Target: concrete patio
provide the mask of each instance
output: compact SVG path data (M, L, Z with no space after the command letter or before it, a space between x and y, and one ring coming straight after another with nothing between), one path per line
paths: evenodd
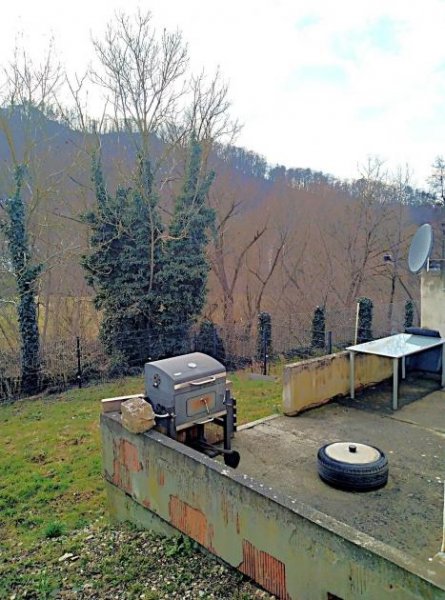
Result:
M411 377L400 386L400 410L393 412L391 408L391 383L382 383L359 394L355 400L343 398L321 407L304 412L297 417L278 417L253 426L248 426L237 434L234 446L240 453L242 458L239 469L262 483L318 510L422 561L429 561L441 548L445 462L445 391L439 390L437 381ZM365 493L353 493L331 488L317 476L317 451L322 445L335 441L360 442L377 446L386 453L389 461L389 478L387 486L382 489Z

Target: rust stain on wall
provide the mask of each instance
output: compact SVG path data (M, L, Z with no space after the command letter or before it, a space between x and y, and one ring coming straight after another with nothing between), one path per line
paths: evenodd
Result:
M113 472L112 481L116 486L121 487L125 489L124 483L122 480L121 473L120 450L120 440L113 440Z
M159 470L157 474L157 479L158 483L160 486L164 486L165 482L165 475L163 470Z
M213 550L213 538L214 532L212 524L209 526L207 519L203 512L195 508L184 502L175 496L170 496L169 509L170 523L175 527L201 544L210 550Z
M238 513L236 516L236 528L237 534L240 534L240 518Z
M226 495L223 493L221 497L221 509L223 517L223 520L226 526L228 525L229 517L229 508Z
M120 442L120 448L119 448L121 464L125 465L129 472L138 472L142 470L143 466L139 460L139 456L137 447L126 439L122 439Z
M248 541L243 539L243 560L238 569L243 573L256 581L263 587L278 598L285 600L291 600L287 592L285 567L284 563L267 553L259 550Z
M117 486L122 488L125 492L130 493L132 488L130 473L142 471L143 467L139 459L138 450L136 446L127 440L122 439L113 442L113 453L114 457L113 462L113 473L112 482Z

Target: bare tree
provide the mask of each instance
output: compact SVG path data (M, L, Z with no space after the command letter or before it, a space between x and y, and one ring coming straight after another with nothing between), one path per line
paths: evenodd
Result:
M185 92L185 75L188 62L188 50L179 31L169 33L164 29L159 36L153 26L151 13L138 11L133 18L122 12L117 13L115 21L109 23L103 40L94 39L93 44L101 67L93 72L94 81L103 87L106 93L107 101L112 108L116 126L129 132L139 134L139 149L146 157L148 154L151 134L158 133L169 123L175 121L177 114L177 104L179 99Z
M407 201L410 188L411 172L406 166L405 169L399 168L390 182L388 191L391 204L389 208L382 233L381 247L383 253L380 271L381 276L385 282L389 283L389 297L387 315L387 331L390 332L399 327L399 323L394 323L394 307L397 295L397 284L403 289L404 293L409 299L413 300L413 294L403 279L407 276L406 259L411 233L408 222Z
M441 203L445 205L445 159L441 156L437 156L435 160L432 165L432 173L428 180L429 184L435 195L439 198Z
M47 50L41 62L37 64L32 60L23 46L15 46L13 60L3 69L4 89L4 96L2 100L4 105L19 107L23 110L36 109L44 113L52 112L55 104L55 96L61 84L63 71L62 66L55 58L54 41L51 39Z
M188 65L188 48L180 32L156 31L151 13L138 11L133 17L120 11L108 25L103 39L94 39L93 43L99 65L92 71L92 80L106 91L106 117L112 117L115 128L128 132L137 152L147 158L155 135L164 142L162 152L155 158L151 152L152 167L155 175L159 175L161 188L180 177L176 172L184 169L185 155L192 134L203 148L202 162L205 167L213 145L219 142L231 142L240 130L239 122L231 118L227 84L223 81L219 69L211 78L202 71L198 76L190 75ZM164 169L168 159L168 168Z
M185 128L193 131L199 141L208 143L223 142L230 145L240 132L241 126L238 120L233 120L230 115L230 108L231 104L228 95L228 84L223 82L219 68L212 78L208 78L203 70L198 76L192 76L190 85L192 94L190 105L186 113Z
M220 192L217 195L213 194L213 203L217 208L217 220L212 237L212 245L210 249L210 259L213 271L221 290L222 296L222 315L224 327L229 341L233 341L233 336L235 320L235 296L237 285L244 268L247 254L259 241L267 230L267 220L259 226L235 249L234 240L240 241L235 232L237 220L239 224L240 212L243 204L243 200L236 200L230 193L226 196Z
M295 314L295 307L299 306L299 311L310 315L315 305L326 306L333 284L334 272L328 237L317 221L308 223L304 222L288 236L289 240L284 247L281 260L282 278L282 284L280 296L285 302L287 309L291 314Z
M246 278L246 316L248 324L251 327L255 319L262 310L263 298L268 287L277 268L288 237L288 231L284 229L277 232L276 239L270 244L260 246L256 245L254 257L246 256L246 264L248 275ZM253 284L249 279L249 275L253 278Z
M384 168L383 162L377 158L371 158L361 171L361 177L355 182L354 191L356 198L350 202L343 220L338 219L337 222L329 224L328 229L331 235L331 244L334 267L338 274L333 292L345 307L350 307L362 292L363 284L375 275L378 271L384 251L381 244L383 228L387 218L389 209L388 200L388 176ZM345 285L345 289L341 284L341 280Z
M27 229L29 233L29 248L36 260L44 266L37 282L38 303L43 331L42 341L45 341L50 315L51 297L63 279L63 266L67 261L73 265L73 256L79 253L75 232L64 226L58 215L64 206L67 186L66 177L68 166L65 161L69 156L60 140L60 130L53 124L59 120L59 95L63 81L63 69L56 57L54 45L51 41L42 61L38 62L32 59L25 48L17 46L12 59L3 72L2 103L0 113L0 136L8 149L10 155L1 166L2 192L9 195L13 187L13 172L19 164L26 165L27 178L23 183L26 194ZM17 123L21 124L18 136ZM72 202L72 189L69 200Z

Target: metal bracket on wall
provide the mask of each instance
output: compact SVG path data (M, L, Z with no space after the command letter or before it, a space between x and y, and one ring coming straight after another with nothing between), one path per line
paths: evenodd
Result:
M426 268L427 272L442 272L444 271L443 264L445 263L445 259L444 258L438 259L434 259L428 258L427 261Z

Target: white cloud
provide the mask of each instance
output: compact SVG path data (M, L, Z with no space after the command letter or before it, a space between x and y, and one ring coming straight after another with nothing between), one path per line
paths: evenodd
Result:
M180 28L189 44L193 66L213 70L219 65L230 86L234 112L245 124L239 143L266 156L269 161L324 170L339 176L352 177L356 175L356 165L372 152L388 159L388 165L395 167L398 162L408 162L422 184L435 156L444 152L445 129L444 110L445 50L443 46L443 29L445 22L445 3L440 0L425 0L421 3L396 0L338 0L334 3L323 0L231 0L210 3L204 0L152 0L149 5L160 27ZM91 57L90 33L99 33L117 8L135 10L139 3L135 0L109 0L81 1L67 7L54 0L42 0L38 3L30 1L2 6L2 34L0 38L0 52L3 59L11 51L16 30L24 29L31 47L38 49L52 31L68 67L80 69Z

